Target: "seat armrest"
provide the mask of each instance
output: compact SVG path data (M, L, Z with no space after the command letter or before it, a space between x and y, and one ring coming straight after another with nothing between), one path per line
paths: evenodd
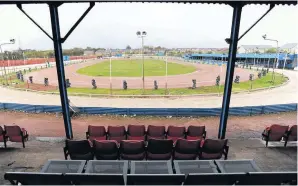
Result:
M223 153L225 157L224 159L227 160L228 157L229 147L227 144L224 148L224 152Z
M203 138L205 139L207 135L207 131L205 130L203 134Z
M86 139L89 139L89 132L87 130L86 135Z
M67 158L69 154L68 155L68 151L67 147L63 147L64 154L65 158L66 161L67 159Z

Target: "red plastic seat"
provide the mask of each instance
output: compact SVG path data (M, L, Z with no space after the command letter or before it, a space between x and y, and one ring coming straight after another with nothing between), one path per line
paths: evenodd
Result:
M178 139L174 148L174 152L173 157L174 160L195 160L197 157L199 152L200 146L200 140L192 140Z
M5 134L5 132L1 126L0 127L0 142L4 142L4 146L6 149L7 145L6 144L7 138Z
M177 140L180 139L185 139L185 127L183 126L169 126L167 132L167 139L172 139L175 144Z
M205 139L201 145L199 155L199 159L209 160L210 159L220 159L224 154L225 158L226 159L227 159L229 147L227 144L228 140L226 139L223 140L219 139Z
M268 146L268 142L271 141L281 141L281 140L287 132L289 127L289 126L280 125L276 124L274 124L269 127L268 127L263 131L262 135L262 139L266 141L266 147Z
M93 160L94 158L94 157L91 146L88 140L78 140L80 141L72 140L66 140L66 145L64 148L64 152L65 158L67 161L67 157L70 156L70 159L75 160Z
M173 140L165 139L150 139L148 140L147 153L147 160L170 160L172 156L173 142Z
M165 139L165 133L166 135L165 126L159 126L149 125L147 131L147 142L150 139Z
M118 142L119 144L122 140L126 140L126 131L124 126L109 126L108 129L107 134L108 132L108 139L110 140L114 140Z
M119 150L118 148L117 141L113 140L108 140L100 141L94 140L93 143L94 154L97 160L115 160L119 159Z
M297 141L297 125L293 125L287 132L284 136L285 142L284 146L286 147L288 141Z
M145 159L146 154L145 151L145 145L144 141L130 140L122 140L120 144L120 159L127 160L141 160Z
M190 125L187 130L187 132L186 139L193 140L198 140L205 139L206 137L206 133L205 126L194 126Z
M106 130L104 126L95 126L89 125L88 127L88 131L86 133L86 138L90 140L92 142L94 140L106 140Z
M22 142L23 146L24 149L25 147L25 141L28 141L28 136L29 136L27 132L24 128L20 128L20 127L16 125L12 126L6 126L5 124L4 128L5 130L5 134L9 141L16 142Z
M146 133L145 126L143 125L128 125L127 134L127 139L130 140L144 140L145 142L146 138Z

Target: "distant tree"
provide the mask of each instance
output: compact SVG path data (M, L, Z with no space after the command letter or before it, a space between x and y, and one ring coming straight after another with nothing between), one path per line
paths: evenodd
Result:
M212 54L213 52L212 51L208 51L207 54Z
M267 53L276 53L277 52L276 48L271 48L269 49L268 49L264 52Z
M131 50L132 49L130 45L127 45L126 48L126 50Z

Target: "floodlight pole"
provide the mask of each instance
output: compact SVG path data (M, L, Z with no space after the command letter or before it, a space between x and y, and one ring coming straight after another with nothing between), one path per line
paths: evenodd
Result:
M275 71L274 71L276 63L279 61L279 53L278 40L272 39L268 39L266 35L263 36L264 40L272 41L276 42L276 59L274 61L272 72L272 81L274 85L275 79Z
M59 89L63 114L64 123L66 136L68 139L72 139L73 135L71 121L69 108L69 104L66 85L65 78L65 74L63 61L62 46L62 42L60 32L59 18L58 11L59 4L53 2L53 3L49 4L51 22L52 32L53 36L52 36L54 47L56 63L57 76L58 78Z
M111 50L110 49L110 54L109 58L110 62L110 95L112 95L112 58L111 60L112 56Z
M145 93L145 89L144 74L144 36L145 38L147 34L146 31L141 31L143 32L137 31L137 35L140 39L141 37L142 43L142 82L143 90L143 94Z
M284 73L285 66L287 59L288 53L286 51L285 59L284 60L283 67L282 76Z
M222 104L222 108L220 118L220 123L219 127L218 138L223 139L225 138L227 123L228 118L230 101L232 88L234 72L236 57L238 40L240 24L241 16L242 9L243 5L240 1L236 3L232 4L233 10L231 33L230 38L226 39L226 40L229 44L228 63L227 61L225 84L223 99Z
M143 91L143 95L145 93L145 89L144 74L144 37L146 36L143 36L141 37L142 41L142 81Z
M168 62L167 51L165 51L166 56L165 60L166 64L166 78L165 89L165 93L167 96L168 89L168 85L167 87L168 81Z

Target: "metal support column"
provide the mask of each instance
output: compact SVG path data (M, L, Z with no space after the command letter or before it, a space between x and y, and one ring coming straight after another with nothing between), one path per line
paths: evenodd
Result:
M58 12L58 8L60 4L61 3L54 3L54 2L49 4L51 23L53 37L54 49L55 53L56 65L60 94L62 109L63 116L65 128L66 137L71 140L73 137L69 107L66 84L65 79L65 74L63 60L62 47L61 43L62 43L60 32L59 17Z
M225 138L226 129L229 111L230 100L231 96L232 86L233 82L234 70L236 58L238 39L240 24L241 15L242 9L243 4L238 2L232 5L233 7L233 14L231 30L231 34L229 39L225 40L230 44L229 49L227 68L226 72L225 85L221 112L219 129L218 138L223 139Z

